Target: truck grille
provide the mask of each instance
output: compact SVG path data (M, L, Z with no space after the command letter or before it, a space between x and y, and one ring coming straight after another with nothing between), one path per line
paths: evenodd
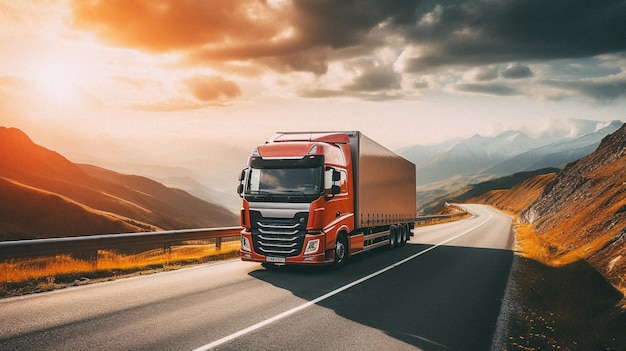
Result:
M254 249L256 253L266 256L278 256L282 257L297 256L301 252L305 236L308 213L298 213L292 218L265 218L261 216L260 212L254 211L250 211L252 228L252 236Z

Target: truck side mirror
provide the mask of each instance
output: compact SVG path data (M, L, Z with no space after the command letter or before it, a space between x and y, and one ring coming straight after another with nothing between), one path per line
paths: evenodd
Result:
M338 185L332 185L331 190L332 195L335 195L340 194L341 190L340 186Z
M248 168L246 168L242 170L239 176L239 183L237 187L237 192L241 198L242 196L244 189L244 185L243 183L246 177L247 172L248 170Z
M333 182L340 181L341 179L341 173L338 171L334 169L333 168L332 176L332 180Z

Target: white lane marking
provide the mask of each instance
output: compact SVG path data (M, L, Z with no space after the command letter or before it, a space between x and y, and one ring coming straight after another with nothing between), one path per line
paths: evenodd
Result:
M350 288L388 271L403 264L436 248L467 234L477 229L489 221L493 216L490 211L486 220L475 226L453 237L447 239L442 242L428 248L398 262L339 288L308 302L298 306L265 320L246 328L198 348L192 351L206 351L263 327L290 315L307 308L333 296Z

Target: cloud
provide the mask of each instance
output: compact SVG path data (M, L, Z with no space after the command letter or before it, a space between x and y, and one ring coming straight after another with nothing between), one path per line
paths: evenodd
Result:
M330 79L320 79L330 85L295 88L305 96L341 96L397 98L401 89L435 89L449 84L462 91L504 95L518 95L522 90L499 82L499 78L521 80L546 73L533 69L535 64L554 60L606 57L623 57L626 52L626 1L604 0L513 0L503 1L481 0L455 1L373 0L287 0L281 1L247 0L180 1L176 0L145 1L135 0L72 0L73 22L76 28L92 32L100 39L112 45L155 53L174 53L184 68L209 68L219 73L251 78L274 73L282 75L301 72L320 77L332 75L332 65L341 65L358 74L339 87ZM216 91L200 89L197 82L188 87L200 101L215 99ZM579 94L608 94L607 100L616 95L611 88L596 86L580 90ZM460 83L459 77L473 70L475 82L493 82L493 84ZM226 100L242 92L220 90ZM378 63L376 67L362 68L363 59ZM550 84L553 89L562 88L559 84ZM406 90L405 95L416 94ZM438 83L424 85L426 81Z
M488 81L493 80L498 78L499 74L498 68L495 66L492 66L488 67L483 67L479 68L475 74L474 78L478 81Z
M485 84L464 83L455 85L456 90L472 93L478 93L482 94L504 96L519 95L520 93L518 90L507 85L494 83Z
M395 90L401 88L401 81L402 77L399 73L395 72L391 66L372 66L374 67L369 67L356 77L352 83L343 88L349 91L364 91L369 92L378 91Z
M181 52L185 54L189 63L211 65L212 62L244 61L255 60L259 64L266 64L276 71L310 71L318 74L325 73L329 56L325 54L356 46L374 48L383 45L385 41L371 37L372 31L388 19L404 21L418 4L412 1L401 0L385 1L369 0L333 1L329 0L281 2L277 6L265 1L245 0L186 1L166 0L151 2L135 0L101 0L87 1L75 0L72 5L75 27L95 33L101 39L114 45L152 52Z
M107 42L124 47L136 48L152 52L167 52L207 45L217 45L224 42L233 41L237 43L258 41L276 35L280 27L280 20L264 2L245 0L182 1L172 0L151 1L133 0L98 0L90 1L74 0L72 4L74 27L91 31Z
M481 65L528 60L588 57L609 53L614 53L626 50L626 37L622 36L626 29L626 2L606 0L595 1L569 0L544 1L538 0L486 1L476 0L435 6L428 12L422 14L415 27L406 27L406 35L414 45L429 45L419 54L410 59L407 65L407 71L417 72L446 66L465 65Z
M175 94L170 98L162 100L152 98L137 100L124 104L127 108L135 110L153 112L169 112L198 110L210 106L226 106L234 100L241 96L242 92L238 85L234 82L217 75L197 75L182 80L183 87L187 89L187 93ZM141 94L148 94L145 89L159 84L160 83L134 79L116 78L118 81L128 84L141 92Z
M408 43L426 48L419 55L412 58L407 70L416 71L448 65L477 65L524 60L590 56L626 51L626 20L626 2L610 0L587 1L579 0L514 0L497 2L484 0L460 1L435 3L406 0L382 1L375 0L315 1L298 0L280 2L276 5L260 0L177 1L103 0L86 1L74 0L72 4L75 27L95 32L101 39L117 45L155 52L190 50L196 59L228 61L267 58L281 58L286 67L301 69L296 63L305 54L320 50L336 53L342 49L358 46L373 51L388 44L384 38L376 35L378 29L385 27L387 32L402 37ZM307 65L318 70L331 55L318 55L316 65Z
M552 96L553 99L560 99L568 97L581 97L594 103L610 103L622 98L626 98L626 75L622 75L599 79L586 79L573 81L565 80L546 80L541 83L547 87L558 88L558 93Z
M510 79L519 79L532 77L534 75L531 69L527 66L519 64L515 64L504 69L501 73L502 77Z
M238 97L242 94L240 88L232 81L227 80L222 77L213 75L214 76L198 76L184 80L186 85L195 98L203 102L220 102L233 99Z

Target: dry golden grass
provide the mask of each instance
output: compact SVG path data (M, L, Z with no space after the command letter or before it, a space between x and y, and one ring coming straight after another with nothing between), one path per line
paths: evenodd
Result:
M220 250L216 250L215 245L198 244L172 247L169 251L158 249L132 255L126 255L104 250L99 251L96 263L73 258L69 255L59 255L52 257L17 260L12 260L0 263L0 297L4 297L51 290L72 285L79 285L90 281L109 280L138 273L145 273L177 269L187 264L208 262L214 260L227 257L236 257L239 253L240 241L223 241Z
M429 220L427 223L421 223L416 222L415 227L415 228L429 226L433 225L446 223L455 221L471 217L473 215L469 213L465 213L465 214L452 217L448 218L441 218Z
M550 232L542 234L537 233L532 225L526 224L520 224L516 220L516 251L520 253L524 257L533 259L545 264L556 267L566 265L582 259L586 259L593 254L597 252L609 241L612 236L611 232L587 242L580 242L576 245L564 243L560 235Z

